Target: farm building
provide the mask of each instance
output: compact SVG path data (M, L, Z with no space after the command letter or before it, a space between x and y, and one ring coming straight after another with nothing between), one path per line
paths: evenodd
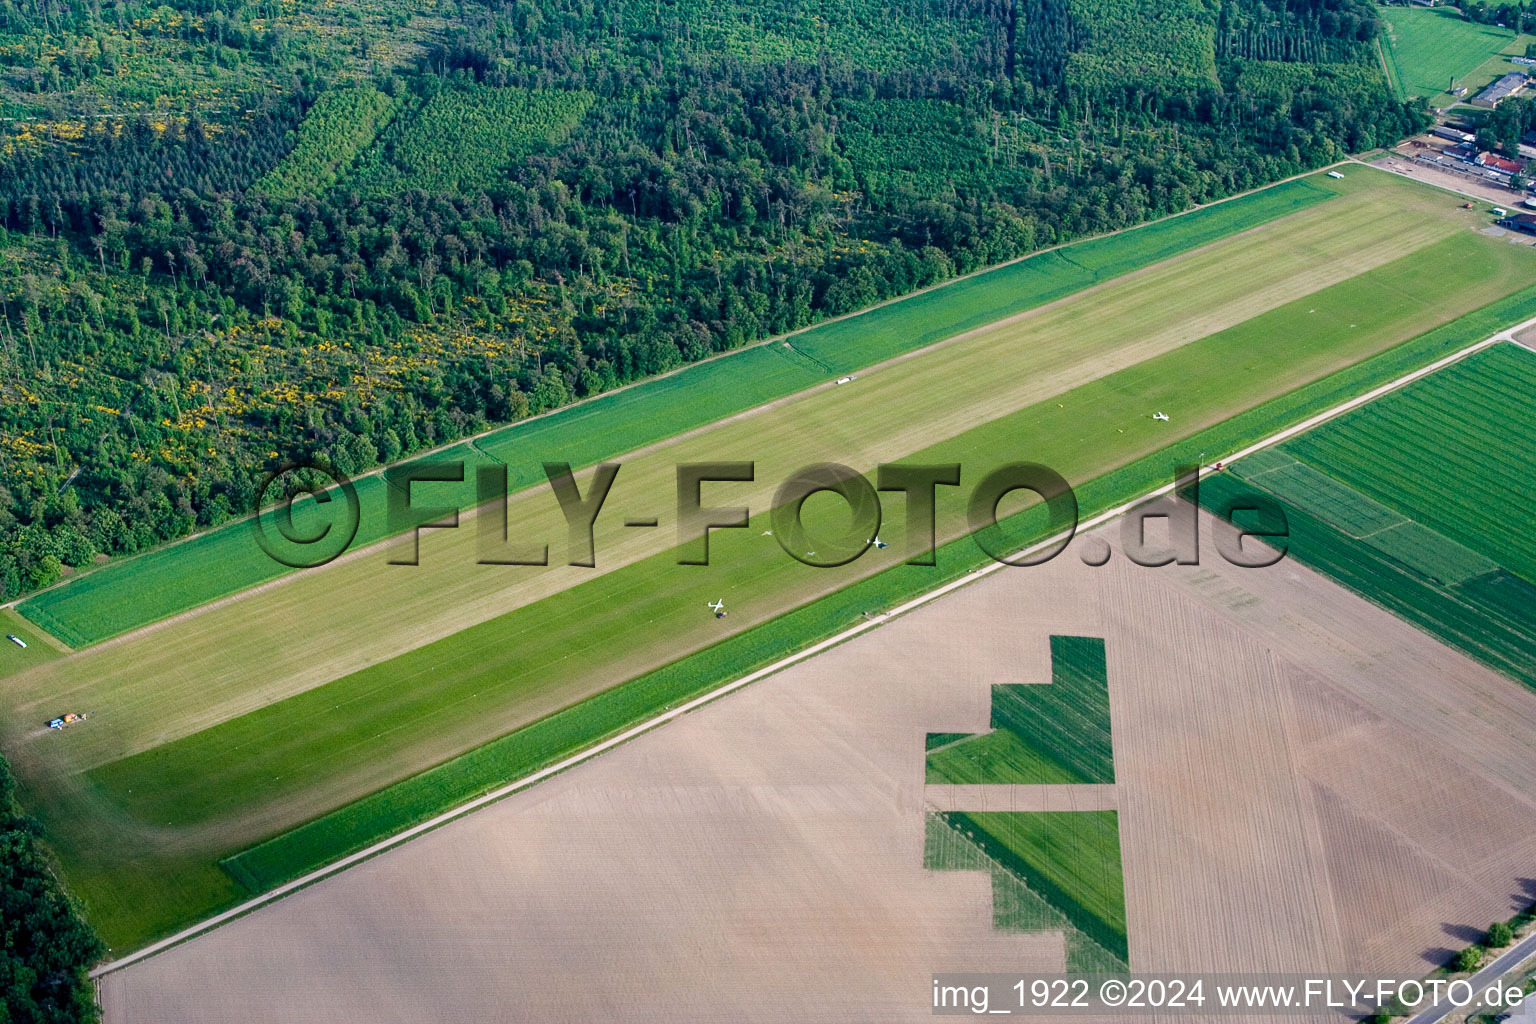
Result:
M1523 213L1502 218L1496 223L1500 226L1524 233L1536 235L1536 215Z
M1513 174L1521 172L1524 166L1521 162L1502 157L1489 151L1485 151L1477 155L1476 162L1479 166L1505 174Z
M1474 135L1448 125L1437 125L1432 129L1431 134L1437 137L1459 143L1472 143L1475 139Z
M1510 72L1487 87L1471 101L1472 105L1492 109L1504 100L1521 92L1528 83L1528 77L1522 72Z

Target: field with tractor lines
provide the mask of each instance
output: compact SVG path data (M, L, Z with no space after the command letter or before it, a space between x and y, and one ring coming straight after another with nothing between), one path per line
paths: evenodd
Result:
M447 991L455 1015L474 1020L515 1004L546 1021L590 1021L621 999L635 1019L751 1019L755 1006L800 1019L931 1020L929 977L937 964L981 971L1054 972L1092 962L1072 925L1027 884L936 818L943 809L990 823L1040 824L1040 806L1021 791L1043 787L1061 795L1046 811L1116 819L1128 958L1133 971L1422 973L1449 955L1446 923L1481 925L1509 914L1535 855L1536 747L1528 731L1536 696L1305 568L1239 569L1222 562L1151 569L1131 564L1118 549L1101 569L1084 564L1076 544L1046 566L997 573L563 773L207 934L101 979L108 1017L126 1024L236 1024L256 1015L298 1023L440 1019ZM1104 637L1115 739L1116 783L1077 809L1067 787L925 785L925 738L932 733L978 734L988 727L994 685L1050 683L1050 635ZM682 996L700 975L734 979L703 1000ZM1101 915L1114 918L1111 886L1102 886ZM330 994L350 977L345 1006ZM1099 532L1116 549L1119 525Z
M1529 509L1536 506L1536 455L1527 440L1536 428L1536 353L1514 344L1500 343L1285 443L1259 460L1243 460L1233 468L1241 478L1285 501L1292 523L1291 554L1399 614L1448 643L1532 686L1536 681L1536 547L1529 528ZM1218 504L1239 487L1219 480L1201 499Z

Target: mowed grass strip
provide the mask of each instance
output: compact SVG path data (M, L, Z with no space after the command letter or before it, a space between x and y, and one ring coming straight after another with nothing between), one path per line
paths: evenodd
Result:
M885 571L594 697L247 850L229 861L254 892L274 886L482 793L500 783L543 768L664 708L705 692L790 650L833 634L858 620L865 610L888 608L925 590L960 577L987 561L969 539L941 546L932 572L913 572L910 566ZM1486 336L1501 327L1536 315L1536 288L1531 288L1382 354L1282 396L1079 488L1085 511L1111 503L1115 494L1141 491L1163 481L1163 474L1203 452L1230 452ZM1233 474L1211 477L1201 497L1214 503L1243 492ZM1469 585L1497 591L1508 609L1518 609L1525 592L1505 581L1478 580ZM957 741L968 734L941 734L940 739Z
M264 846L266 870L242 876L268 878L333 858L360 841L396 830L424 807L439 809L530 770L558 744L519 746L524 733L513 733L498 750L521 752L500 760L452 754L515 728L484 695L466 691L472 701L431 722L431 735L384 752L381 761L348 766L351 776L290 790L289 773L305 774L302 757L274 766L274 779L259 792L228 791L228 814L188 829L173 800L135 792L131 810L111 803L112 791L70 771L66 757L32 780L31 799L57 831L66 873L119 944L135 942L228 900L230 881L212 865L242 839L280 832L285 822L321 813L315 821ZM1309 301L1273 311L1272 330L1219 332L1219 341L1186 346L1163 356L1165 375L1139 365L1026 410L1004 434L1006 450L1034 455L1037 438L1062 443L1079 461L1061 465L1071 478L1089 480L1078 490L1086 514L1168 481L1175 466L1203 451L1223 453L1535 312L1536 290L1527 290L1358 366L1295 386L1393 343L1426 315L1409 307L1394 332L1319 313L1332 307ZM630 611L621 587L611 600L597 597L555 637L532 639L565 646L557 672L520 676L513 647L499 650L513 677L494 682L519 696L511 717L561 713L578 748L601 734L579 724L590 701L566 713L559 710L588 693L705 645L749 644L726 656L709 646L687 676L688 686L706 688L751 664L750 653L778 654L855 621L861 612L942 582L926 572L902 567L825 599L813 599L848 582L834 573L788 581L770 574L697 577L693 591L675 593L638 648L622 650L620 659L593 669L586 638ZM208 856L206 870L192 873L177 859L177 875L146 903L121 894L144 891L156 855L144 855L132 880L121 876L128 849L143 850L152 839L164 847L157 859L171 864L170 850L199 845ZM1454 238L1489 247L1474 251L1493 258L1470 288L1507 288L1530 253L1465 233ZM733 611L725 632L701 605L738 584L765 597L763 605L728 598ZM443 765L330 815L320 812L436 761ZM1154 425L1142 405L1149 400L1180 400L1178 424ZM1382 270L1433 305L1434 288L1424 290L1404 265ZM789 606L812 599L805 610L770 623L777 595ZM156 786L196 785L173 771L154 777ZM1383 296L1372 283L1360 292L1361 302L1379 308ZM165 763L173 769L193 747L173 744ZM772 563L795 565L770 545L761 550ZM1190 389L1188 381L1214 378L1212 390ZM959 547L971 561L981 557L967 540ZM300 753L283 736L281 758ZM1294 329L1297 319L1312 322L1313 334ZM665 706L636 697L632 708ZM390 738L408 742L411 736L391 727ZM376 719L358 723L359 734L381 723ZM1436 304L1427 318L1447 315L1444 304ZM1248 358L1257 337L1262 359ZM353 751L365 762L366 742ZM728 534L744 543L758 536ZM1231 420L1224 417L1262 402Z
M943 744L930 744L944 747L927 755L926 781L957 784L1110 783L1114 781L1107 671L1103 639L1090 637L1051 636L1052 683L1046 684L995 684L992 689L990 732Z
M465 486L452 493L440 486L440 501L473 502L473 467L484 457L507 464L512 492L540 483L540 461L557 457L580 468L697 428L998 319L1017 314L1104 281L1297 212L1339 194L1326 180L1300 179L1107 237L1089 240L997 268L844 319L813 327L792 336L793 349L811 357L811 363L782 351L782 340L752 347L507 427L433 457L435 461L463 459L471 463ZM209 530L186 541L118 561L20 603L22 614L73 646L87 646L286 575L290 570L261 551L247 522ZM388 537L385 485L379 476L356 481L363 515L354 548Z
M1339 278L1384 271L1394 254L1411 253L1464 226L1465 214L1433 193L1432 217L1416 217L1426 189L1371 171L1356 177L1386 183L1337 202L1341 217L1299 216L1179 257L1095 290L1092 303L1071 299L1000 322L860 374L856 383L819 387L626 457L598 529L599 573L663 551L676 542L670 520L648 534L623 528L619 514L666 513L675 502L675 464L735 458L756 461L758 482L729 490L733 500L759 509L771 501L779 482L808 462L832 459L865 468L904 457L935 439L948 437L1235 324ZM125 640L86 651L55 674L38 673L4 697L19 718L38 713L37 701L68 689L93 706L111 709L112 725L71 740L67 754L77 767L122 757L411 650L591 578L592 571L565 567L564 522L546 486L517 494L508 506L508 536L521 543L549 541L555 565L543 569L480 565L480 523L428 532L418 567L387 565L407 544L385 545ZM1438 318L1507 286L1532 254L1482 241L1508 263L1433 312ZM1167 435L1166 428L1140 415L1125 428L1149 443ZM430 484L413 489L417 499L433 506L456 485ZM1389 335L1369 333L1348 339L1352 345L1386 344L1403 334L1398 327ZM1318 310L1340 332L1349 326L1344 310Z
M0 608L0 680L21 673L62 657L64 653L53 638L45 634L11 608ZM24 648L5 638L13 634L26 644Z
M1034 892L1065 915L1076 928L1123 962L1129 961L1123 875L1117 813L1113 811L1080 812L951 812L941 815L950 826L962 832L1005 869L1020 878Z

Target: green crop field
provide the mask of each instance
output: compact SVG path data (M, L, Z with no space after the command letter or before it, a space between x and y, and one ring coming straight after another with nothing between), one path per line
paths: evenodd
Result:
M1489 558L1536 583L1536 538L1521 511L1530 509L1536 478L1536 448L1525 442L1536 423L1536 354L1513 344L1494 346L1409 387L1376 400L1285 444L1286 452Z
M466 479L472 481L475 465L487 458L507 464L512 491L531 487L542 478L539 462L555 454L577 467L587 466L784 397L833 378L1068 295L1082 289L1301 210L1337 194L1309 179L1285 184L1119 234L1090 240L1001 267L793 335L793 351L774 343L756 346L496 431L471 445L459 445L433 458L467 461ZM247 523L236 523L95 571L21 602L22 613L74 647L87 646L285 575L289 570L261 551ZM356 481L362 516L354 547L388 537L385 482L377 475ZM439 485L435 501L470 502L472 483L452 493ZM295 511L301 530L311 529L318 511L306 503Z
M1529 445L1513 442L1536 429L1536 354L1512 344L1496 345L1287 442L1280 451L1330 481L1315 491L1270 483L1287 469L1272 468L1278 456L1270 456L1256 473L1249 459L1235 466L1236 473L1288 503L1290 554L1474 657L1530 685L1536 685L1536 546L1526 525L1536 494L1536 457ZM1363 537L1353 536L1336 512L1342 491L1356 494L1355 504L1382 509L1402 520ZM1202 489L1202 500L1215 508L1237 491L1235 484L1218 478Z
M981 843L947 815L932 812L925 817L924 868L937 871L986 871L992 878L992 926L1001 931L1028 933L1060 931L1064 939L1067 972L1073 973L1123 972L1129 966L1126 960L1109 951L1080 930L1074 919L1031 887L1019 872L999 862ZM1098 843L1104 838L1099 821L1089 822L1087 827L1066 833L1060 828L1065 822L1033 822L1035 828L1052 829L1069 844L1083 836L1090 845L1069 855L1103 860L1104 851Z
M1422 96L1438 107L1455 101L1448 91L1451 78L1475 91L1503 73L1494 68L1508 63L1497 57L1517 41L1515 31L1468 21L1452 8L1383 7L1379 10L1387 26L1387 55L1392 82L1401 97Z
M929 734L926 780L931 783L1113 783L1114 772L1104 640L1090 637L1051 636L1052 681L1049 685L997 684L992 687L991 732L971 736L957 735L938 745Z
M1249 479L1259 482L1265 489L1278 496L1306 506L1316 515L1354 537L1364 537L1408 522L1404 517L1308 465L1292 461L1287 465L1256 473L1244 462L1245 473Z
M969 540L949 545L934 570L903 566L897 544L840 570L813 571L786 557L761 530L776 483L803 463L832 457L862 468L901 457L982 467L1025 456L1052 465L1076 483L1085 514L1142 493L1199 451L1226 452L1535 311L1531 251L1468 230L1483 222L1438 193L1377 173L1352 169L1336 200L1104 285L1091 302L1067 301L860 377L853 387L823 387L626 462L610 501L628 513L663 508L673 500L672 461L755 457L760 481L721 493L760 512L751 529L716 534L710 568L678 567L673 536L627 538L599 523L599 551L616 548L614 564L599 573L474 566L474 530L436 531L423 541L421 566L384 568L381 557L349 560L132 638L25 672L5 691L6 751L24 747L26 800L48 827L66 877L115 944L133 944L162 931L536 766L958 573L981 557ZM27 725L61 692L96 714L88 727L38 740ZM941 538L963 534L962 498L942 495ZM516 513L513 523L560 526L558 509ZM732 617L717 622L702 605L724 595ZM1039 518L1025 513L1014 539L1038 530ZM1173 423L1151 422L1150 408L1169 408ZM901 536L898 501L885 528ZM214 865L247 847L225 874Z
M1073 926L1122 963L1129 962L1118 818L1115 811L1090 812L950 812L939 816L951 827L961 832L999 865L1022 880L1029 889L1067 917Z

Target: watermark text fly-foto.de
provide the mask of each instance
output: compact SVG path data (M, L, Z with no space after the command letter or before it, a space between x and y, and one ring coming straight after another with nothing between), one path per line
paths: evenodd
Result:
M1059 473L1038 463L1018 461L978 472L966 493L961 464L880 464L871 476L834 462L814 463L791 474L777 486L768 514L770 533L786 555L807 566L829 568L850 564L870 550L895 546L907 565L936 565L939 488L958 488L964 496L966 534L991 559L1013 566L1043 565L1066 549L1080 524L1080 506L1074 489ZM365 509L353 482L320 463L287 464L269 477L257 495L260 512L251 519L258 544L274 559L295 569L321 566L345 553L356 539ZM753 510L733 501L733 490L758 481L753 461L684 462L675 466L675 526L679 565L710 565L710 537L713 531L748 528ZM1171 492L1128 511L1121 525L1121 549L1137 565L1199 564L1198 466L1177 468ZM420 565L422 531L463 528L460 505L435 505L421 499L422 485L466 483L470 472L464 461L420 461L385 470L385 536L409 536L408 550L389 559L391 566ZM565 564L593 568L599 564L595 529L623 466L615 461L596 465L583 489L569 463L547 462L541 465L553 500L565 522ZM475 564L490 566L549 566L552 537L512 537L509 532L507 467L498 463L474 468L477 545ZM1224 503L1217 515L1233 526L1215 535L1216 551L1229 563L1246 568L1270 566L1286 555L1289 527L1281 504L1267 494L1252 492ZM1040 535L1050 542L1022 552L1009 538L1008 518L999 512L1009 496L1037 498L1046 520ZM808 526L803 512L807 501L817 494L835 495L846 508L841 526ZM882 538L882 493L900 496L905 515L905 536ZM625 528L659 529L659 516L625 516ZM1083 553L1086 564L1099 565L1108 559L1108 547ZM1161 519L1167 536L1153 541L1147 525ZM303 517L294 515L299 500L310 499Z

